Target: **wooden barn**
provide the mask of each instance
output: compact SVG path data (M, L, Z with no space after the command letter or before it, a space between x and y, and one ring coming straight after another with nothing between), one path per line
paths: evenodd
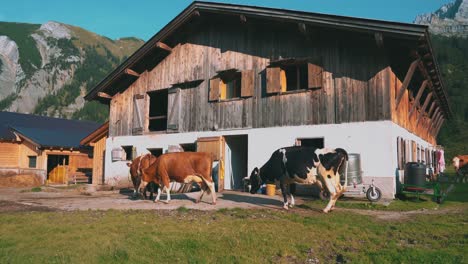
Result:
M97 100L110 106L109 135L106 145L105 178L128 182L128 170L124 161L144 153L162 153L177 145L188 151L208 151L216 154L219 170L219 189L242 189L242 180L254 167L262 165L277 148L298 144L322 147L341 147L352 153L360 153L364 180L368 182L373 178L386 197L394 197L397 177L405 162L418 160L430 163L430 152L436 144L436 136L441 126L452 115L426 26L269 8L204 2L194 2L157 33L130 57L113 71L86 96L86 100Z
M97 123L62 119L16 113L8 112L0 112L0 177L16 175L36 175L40 180L44 184L47 179L49 183L65 183L78 181L87 182L88 176L91 172L92 166L92 159L89 154L93 148L80 146L80 140L98 127Z

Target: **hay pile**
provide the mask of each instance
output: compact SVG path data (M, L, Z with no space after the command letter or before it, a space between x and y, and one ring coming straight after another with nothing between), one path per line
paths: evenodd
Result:
M18 175L0 176L0 187L32 187L41 186L41 180L39 176L29 174L25 174L23 175Z

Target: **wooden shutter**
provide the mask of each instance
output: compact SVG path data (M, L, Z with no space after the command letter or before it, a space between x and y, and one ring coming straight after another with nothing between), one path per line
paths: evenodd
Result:
M282 91L281 78L281 68L277 67L272 67L270 68L266 68L266 81L267 79L266 87L266 91L268 94L275 93L279 93Z
M215 78L210 80L209 100L210 101L218 101L220 97L220 89L221 79L219 78Z
M322 87L322 76L323 68L320 66L310 63L308 63L308 87L309 89L320 88Z
M179 88L168 89L168 111L167 128L168 132L175 132L179 131L180 110L181 104L180 105L181 97L181 89Z
M135 135L141 135L143 132L143 120L144 112L143 114L144 106L144 95L140 94L136 94L133 98L134 107L133 110L133 117L132 134Z
M254 75L254 71L252 70L248 70L246 71L242 71L241 76L241 97L250 97L254 95L254 79L255 81Z

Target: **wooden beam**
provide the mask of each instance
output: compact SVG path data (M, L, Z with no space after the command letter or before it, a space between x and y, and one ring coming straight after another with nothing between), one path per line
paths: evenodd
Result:
M441 114L436 121L430 131L430 132L433 136L435 131L436 130L440 123L443 118L443 115Z
M440 130L443 125L443 124L445 121L445 120L443 117L439 125L435 131L434 136L436 137L438 134Z
M240 22L242 23L246 23L247 21L246 16L242 14L240 16Z
M433 124L436 120L437 119L439 114L438 109L436 109L431 117L430 115L429 117L429 121L427 127L424 129L429 130L430 130L430 129L433 125Z
M435 109L436 103L437 102L433 101L429 110L427 113L428 113L428 117L430 117L432 113L433 110Z
M98 92L98 97L100 97L106 99L112 99L112 95L111 97L109 94L102 92Z
M376 43L377 47L382 48L383 48L384 44L383 34L380 32L376 32L375 34L374 32L374 36Z
M412 62L408 70L404 80L399 90L396 100L396 105L395 109L397 109L404 93L408 86L413 76L415 70L419 62L419 59L416 59L416 60Z
M440 111L439 110L432 120L431 124L428 129L430 132L434 126L435 126L439 119L442 115Z
M157 42L156 45L156 47L167 51L169 52L173 51L171 50L173 49L166 44L162 42Z
M414 102L409 112L409 116L411 119L412 113L413 115L415 109L419 106L419 101L423 93L423 92L427 85L428 81L426 80L424 80L421 85L421 87L420 87Z
M124 70L125 74L126 74L137 77L141 76L140 75L140 74L129 68L127 68L126 70L125 68L125 72Z
M432 92L430 92L427 96L423 105L417 119L416 126L417 127L419 123L421 118L426 111L427 105L428 107L429 102L432 97Z

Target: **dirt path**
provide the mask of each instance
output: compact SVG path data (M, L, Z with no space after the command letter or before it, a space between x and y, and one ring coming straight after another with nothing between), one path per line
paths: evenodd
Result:
M211 205L211 195L205 195L201 203L195 203L195 199L201 194L198 192L183 194L175 194L171 195L172 199L169 204L165 203L165 196L161 196L164 202L155 203L152 201L140 199L136 200L132 198L132 192L114 191L110 191L88 192L84 189L61 189L50 187L43 187L41 192L30 192L31 189L17 188L0 188L0 212L35 211L52 211L63 210L67 211L82 210L106 210L110 209L123 210L152 210L156 209L163 210L173 210L182 207L198 210L217 210L223 208L268 209L282 210L282 198L277 195L272 197L258 194L254 195L242 192L226 191L217 194L217 205ZM420 214L441 214L461 212L463 208L426 209L406 212L374 210L351 209L336 208L335 211L350 211L364 215L372 216L380 220L395 221L410 219L412 216ZM308 198L297 198L296 203L300 207L292 209L293 212L301 214L309 214L312 212L320 214L320 210L301 209L300 206Z
M195 203L195 199L201 194L198 192L183 194L171 194L171 200L169 204L165 204L166 196L162 195L163 202L154 203L153 201L145 200L140 199L136 200L132 198L132 192L107 191L91 192L87 192L78 189L74 190L59 190L54 188L46 187L40 192L29 192L30 189L12 188L0 188L0 200L5 205L5 201L9 201L9 206L4 206L0 202L0 211L10 211L12 203L17 203L20 211L21 207L26 211L34 207L41 207L50 208L50 210L100 210L115 209L119 210L126 209L176 209L180 207L185 207L190 209L205 210L216 210L222 208L262 208L279 209L283 206L279 196L270 197L263 195L252 195L247 193L227 191L217 195L217 205L211 205L211 195L205 195L201 203Z

